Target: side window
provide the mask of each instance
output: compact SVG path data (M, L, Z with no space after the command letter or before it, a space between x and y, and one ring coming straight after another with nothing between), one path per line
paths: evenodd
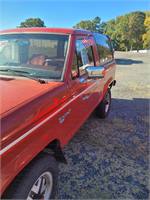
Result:
M102 64L111 60L112 60L113 56L111 44L109 39L106 35L98 34L94 34L97 46L99 56L100 60L101 65Z
M76 41L76 46L77 58L77 62L79 69L79 74L82 75L86 73L85 70L86 66L90 65L94 65L94 61L93 50L91 45L89 41L89 45L88 42L88 38L87 40L85 39L79 39L77 40Z

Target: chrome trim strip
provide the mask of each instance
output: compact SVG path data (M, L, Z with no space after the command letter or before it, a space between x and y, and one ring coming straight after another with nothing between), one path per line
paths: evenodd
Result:
M69 101L59 109L53 113L45 119L35 126L21 136L17 139L15 140L11 143L5 147L1 150L0 151L0 155L4 154L7 151L19 142L25 138L38 128L45 123L54 116L62 110L68 105L79 97L87 91L96 85L97 85L97 80L96 82L83 91L79 94Z

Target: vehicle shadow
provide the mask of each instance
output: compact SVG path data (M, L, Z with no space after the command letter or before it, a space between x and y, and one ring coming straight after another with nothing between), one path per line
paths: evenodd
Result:
M128 59L122 58L117 58L115 59L116 63L116 64L121 65L126 65L139 64L143 63L143 61L139 60Z

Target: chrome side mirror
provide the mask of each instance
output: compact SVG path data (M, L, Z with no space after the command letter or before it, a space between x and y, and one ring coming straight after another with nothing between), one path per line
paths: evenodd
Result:
M87 69L86 70L88 74L89 79L90 78L104 78L104 72L105 68L102 66L89 66L85 68Z

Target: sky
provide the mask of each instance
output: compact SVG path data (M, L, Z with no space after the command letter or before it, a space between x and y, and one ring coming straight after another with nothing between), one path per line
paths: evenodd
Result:
M104 22L114 18L121 15L134 11L143 11L150 10L150 1L148 0L92 0L80 0L82 1L76 0L65 0L67 1L61 0L62 1L52 0L0 0L0 29L14 28L20 24L23 21L28 18L35 18L37 17L42 19L47 27L71 27L82 20L92 19L98 15Z

